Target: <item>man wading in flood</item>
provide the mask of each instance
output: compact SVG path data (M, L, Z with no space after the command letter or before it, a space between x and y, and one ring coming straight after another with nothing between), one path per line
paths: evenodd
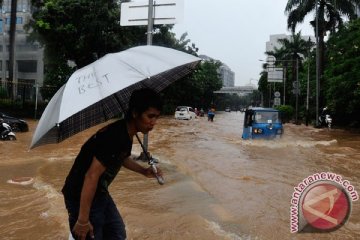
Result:
M69 223L72 234L75 239L95 239L100 240L117 239L121 240L126 239L125 225L108 191L108 187L119 171L122 166L148 177L155 177L151 167L145 168L140 165L130 158L133 139L134 135L138 132L145 134L152 130L160 114L162 107L162 102L158 94L149 89L141 89L133 92L129 102L129 109L124 119L116 121L101 129L88 140L82 147L67 177L62 191L69 216ZM158 169L158 175L162 176L160 169Z

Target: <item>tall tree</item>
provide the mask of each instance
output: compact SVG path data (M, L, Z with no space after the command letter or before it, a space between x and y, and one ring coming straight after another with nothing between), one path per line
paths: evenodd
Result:
M54 90L47 92L45 98L50 98L62 84L67 80L70 75L76 68L80 68L109 53L123 50L132 46L141 45L146 43L146 27L121 27L119 23L120 13L118 2L109 0L86 0L82 1L64 0L32 0L34 8L33 18L30 22L27 27L32 29L30 38L40 42L45 48L44 52L45 58L44 63L45 75L44 84L55 86ZM66 64L70 61L72 65Z
M294 81L298 78L297 77L296 73L298 69L296 68L301 64L302 56L306 56L308 49L308 42L302 38L301 33L300 31L296 34L293 32L289 39L287 38L283 38L278 40L278 41L281 45L281 49L274 49L281 58L279 62L281 63L281 59L283 59L283 63L290 62L292 66L292 72L293 76L292 80Z
M119 25L120 13L120 9L119 2L115 0L84 0L80 1L68 0L33 0L36 10L33 15L33 20L29 26L33 28L32 37L42 43L45 47L46 66L45 67L45 82L58 88L62 85L74 70L67 64L70 59L74 64L76 68L80 68L94 61L94 57L101 57L107 53L120 51L134 46L146 44L146 26L134 27L135 26L123 27ZM213 98L213 91L218 90L222 85L217 73L218 63L203 63L198 71L189 78L181 82L181 86L176 84L168 90L164 92L165 98L171 102L180 101L175 104L190 104L191 106L202 101L206 104ZM196 55L198 48L186 38L187 34L183 34L179 40L175 39L175 34L170 31L172 26L164 25L155 25L154 28L153 44L159 46L170 47ZM50 98L54 92L49 92L47 98Z
M329 38L327 45L328 49L327 54L328 59L331 59L325 71L325 75L327 79L325 91L326 102L334 117L335 123L360 127L360 44L360 19L351 22L345 27Z
M342 27L343 23L342 16L346 17L351 20L356 18L356 6L360 6L360 0L341 0L343 1L335 0L288 0L285 11L288 15L288 28L295 31L296 25L303 22L305 17L311 13L315 13L314 18L311 22L312 26L314 27L314 31L316 31L316 15L318 18L318 29L319 51L320 58L319 59L319 72L321 79L324 71L325 57L325 50L324 37L327 31L334 32L336 28ZM317 12L314 11L317 9Z
M308 50L309 46L309 42L302 38L301 32L295 33L293 32L290 38L284 38L277 40L280 44L280 48L276 48L271 52L265 52L269 55L273 55L276 59L275 64L285 66L286 70L288 65L291 65L292 82L296 81L298 78L297 74L300 67L302 63L302 57L307 55ZM288 86L292 86L292 84L287 84L287 90L289 88ZM287 74L287 71L284 73Z
M101 0L86 0L82 1L64 0L52 1L54 0L32 0L36 8L33 14L33 21L29 24L34 31L32 34L45 45L47 59L56 58L61 58L74 61L78 68L85 66L93 61L95 57L102 57L107 53L122 50L134 45L139 44L146 43L145 27L120 27L119 21L120 17L119 5L117 1Z

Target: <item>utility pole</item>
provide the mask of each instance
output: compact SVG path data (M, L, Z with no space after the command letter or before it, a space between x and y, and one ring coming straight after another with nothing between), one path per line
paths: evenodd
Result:
M319 95L320 91L319 74L319 38L318 34L319 28L318 9L318 1L316 0L315 4L316 18L315 34L316 40L316 107L315 112L316 110L316 115L315 126L318 126L319 112Z
M306 104L306 126L308 126L309 118L309 90L310 74L310 51L311 41L309 36L308 43L308 58L307 75L307 87Z
M153 24L153 0L149 0L148 9L148 17L147 36L147 45L152 45ZM140 158L145 160L147 159L145 154L147 154L148 150L148 133L146 134L144 134L143 140L144 150L143 155L140 156Z
M152 41L153 27L153 0L149 0L148 13L148 19L147 36L147 45L152 45Z
M284 71L284 75L283 80L284 78L284 83L283 86L284 84L283 88L284 86L283 93L283 105L286 105L285 98L286 100L285 96L286 92L286 77L287 67L286 65L284 69L283 67Z
M296 110L295 119L295 123L298 124L298 103L299 87L299 76L298 78L299 73L298 70L299 66L298 61L298 56L296 59L296 83L297 81L296 88Z
M16 24L17 3L17 0L11 0L11 5L10 26L10 33L9 40L10 44L9 55L9 84L8 88L9 90L9 94L11 98L14 98L14 83L15 85L14 79L15 59L15 44ZM5 65L2 67L6 69ZM6 45L2 47L6 48ZM6 17L5 20L6 22Z

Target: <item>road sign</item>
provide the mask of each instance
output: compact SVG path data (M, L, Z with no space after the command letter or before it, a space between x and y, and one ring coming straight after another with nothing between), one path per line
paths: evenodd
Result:
M184 0L156 0L153 5L154 9L153 14L154 24L175 24L181 22L183 18ZM129 2L125 2L121 3L121 9L120 26L129 26L148 25L148 9L149 1L141 0L143 1Z
M274 105L277 106L281 105L281 99L279 97L275 97L274 100Z
M299 82L298 81L294 81L293 84L293 88L295 88L295 89L299 87Z
M266 58L266 60L267 64L271 66L273 66L275 64L276 58L274 56L270 55Z
M283 68L273 67L267 67L268 81L269 82L283 82Z
M292 93L296 95L296 94L299 95L300 95L300 88L296 89L292 89Z
M279 98L281 94L280 93L279 91L276 91L274 94L275 97L278 98Z

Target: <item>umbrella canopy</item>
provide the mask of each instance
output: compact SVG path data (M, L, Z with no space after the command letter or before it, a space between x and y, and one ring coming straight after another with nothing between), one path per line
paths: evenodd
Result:
M65 85L60 88L50 101L40 119L37 127L33 136L30 149L44 144L60 142L69 137L90 127L106 121L126 111L129 99L133 90L146 87L159 92L177 80L185 76L194 70L201 59L189 54L176 50L168 48L148 45L131 48L121 52L108 54L96 61L80 69L73 73Z

